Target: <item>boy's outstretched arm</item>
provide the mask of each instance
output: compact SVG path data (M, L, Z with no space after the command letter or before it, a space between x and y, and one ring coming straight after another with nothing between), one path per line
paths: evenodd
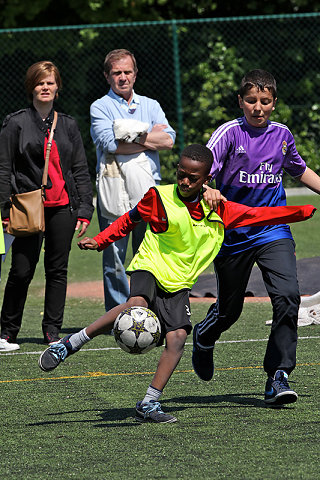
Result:
M100 251L108 247L112 243L124 237L130 233L135 227L138 223L133 220L130 216L130 212L126 212L126 213L117 219L109 226L104 230L98 234L93 238L86 237L80 241L78 243L79 248L86 250L88 249Z
M80 241L78 243L79 248L84 250L88 249L101 251L108 247L112 243L128 235L140 222L142 220L153 225L161 231L165 231L167 227L167 220L163 221L164 213L163 208L158 199L158 195L152 186L135 207L118 218L104 230L96 235L91 239L87 237Z
M276 225L288 223L293 223L303 221L311 218L317 209L313 205L291 206L259 207L251 207L233 202L229 201L228 203L220 203L217 213L222 219L226 229L230 229L248 226L255 226Z
M303 185L304 185L313 191L318 194L320 194L320 177L311 169L307 167L304 173L299 178L299 179Z

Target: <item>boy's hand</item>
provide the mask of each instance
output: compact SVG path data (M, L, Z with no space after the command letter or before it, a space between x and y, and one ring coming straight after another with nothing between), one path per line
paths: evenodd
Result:
M222 195L220 191L207 186L208 185L204 185L203 190L203 197L210 209L216 211L221 201L227 202L227 199Z
M85 238L79 241L78 244L79 248L81 249L88 250L86 249L97 250L98 248L98 244L93 238L85 237Z

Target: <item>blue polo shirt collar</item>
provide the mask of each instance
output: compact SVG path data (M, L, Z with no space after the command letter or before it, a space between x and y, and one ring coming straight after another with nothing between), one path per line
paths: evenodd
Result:
M133 91L132 99L131 100L130 104L128 104L126 100L120 96L118 95L110 88L108 95L119 103L120 103L121 107L128 111L132 109L135 110L136 106L140 104L139 96Z

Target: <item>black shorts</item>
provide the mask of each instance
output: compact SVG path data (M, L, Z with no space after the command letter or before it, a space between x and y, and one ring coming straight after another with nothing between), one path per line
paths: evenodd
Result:
M185 289L172 293L165 291L159 287L154 276L150 272L143 270L131 272L130 279L130 293L129 297L141 296L145 298L148 303L148 306L158 317L162 327L162 337L158 345L161 345L167 332L174 331L181 328L186 330L188 335L192 332L191 315L189 296L189 290Z

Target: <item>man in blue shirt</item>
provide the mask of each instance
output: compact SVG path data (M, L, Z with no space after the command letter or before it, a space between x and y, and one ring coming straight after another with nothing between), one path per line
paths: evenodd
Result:
M138 71L134 55L127 50L121 49L108 52L104 64L104 75L110 87L108 94L97 100L90 107L91 123L91 136L96 147L97 159L97 207L100 229L103 230L115 220L135 205L152 185L159 183L161 178L160 171L159 150L170 150L173 146L175 139L175 132L170 126L161 107L157 101L147 97L136 94L133 89ZM103 254L103 271L105 302L106 312L118 304L124 303L129 295L129 287L123 264L125 260L128 243L127 237L115 242ZM144 235L145 226L143 222L132 234L132 248L135 253ZM131 131L131 135L124 136L123 139L115 134L114 120L123 122ZM132 138L132 125L141 125L143 121L145 128L137 131L137 136Z

